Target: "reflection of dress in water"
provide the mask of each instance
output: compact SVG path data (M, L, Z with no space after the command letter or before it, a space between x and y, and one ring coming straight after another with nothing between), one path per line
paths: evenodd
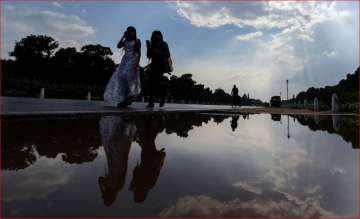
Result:
M135 202L142 202L144 201L149 190L153 188L156 183L163 165L166 153L165 154L164 149L158 150L156 149L155 140L157 135L162 129L162 118L157 116L153 117L149 117L144 120L143 126L139 128L137 136L138 136L138 142L142 149L141 154L141 163L136 166L133 172L133 178L130 186L130 190L134 191L134 196Z
M104 177L99 177L99 184L103 199L105 205L110 206L115 200L118 191L123 187L125 180L127 168L127 164L130 147L133 140L136 129L135 125L129 122L127 123L124 122L121 117L110 116L106 116L101 118L99 126L100 126L100 132L102 143L104 147L105 153L107 158L108 168L108 173L106 173Z

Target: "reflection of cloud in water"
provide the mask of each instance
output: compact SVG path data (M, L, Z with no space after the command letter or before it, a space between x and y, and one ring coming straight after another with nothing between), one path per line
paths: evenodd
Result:
M318 185L314 186L306 187L304 190L304 192L307 194L314 194L320 190L322 188Z
M301 182L301 178L307 177L301 172L301 167L305 167L305 169L309 170L316 167L308 160L308 156L306 152L303 148L294 148L292 152L285 153L281 153L273 154L273 159L271 164L269 167L269 171L267 176L272 178L273 186L272 190L281 194L288 200L299 207L304 209L313 208L312 213L316 214L325 212L320 205L320 202L323 196L320 194L321 190L321 186L317 185L313 185L299 184L296 182ZM302 217L306 216L315 216L304 211ZM318 212L314 211L318 209Z
M65 184L69 181L70 175L69 171L63 168L63 164L59 155L56 159L52 159L41 157L34 165L30 167L25 170L21 170L17 172L5 172L3 178L4 182L4 186L3 201L8 202L31 199L41 199L45 197L59 189L61 185ZM8 174L13 174L13 177L10 182L5 182L12 178L6 175Z
M327 216L331 214L341 217L355 216L358 201L356 197L357 163L357 155L340 137L328 133L334 133L331 117L319 117L319 126L313 117L293 117L300 122L291 123L291 139L286 138L287 124L274 123L267 115L257 115L248 120L239 119L236 132L232 132L228 118L219 124L211 121L199 128L203 121L209 121L209 118L197 118L195 127L190 117L165 117L164 130L157 135L155 143L166 148L168 161L159 182L146 188L151 188L151 198L159 199L156 210L150 205L135 205L130 192L121 191L127 195L115 209L125 209L129 216L150 215L161 212L161 216L267 216L291 216L310 217ZM46 138L42 141L29 137L49 128L42 125L37 131L24 137L22 141L14 141L20 138L15 136L8 146L17 145L14 155L24 151L31 152L38 160L25 169L18 171L4 171L5 187L4 192L7 215L15 215L20 208L19 216L43 209L37 206L57 200L57 205L53 207L66 213L69 209L79 212L85 207L73 205L68 209L69 201L61 199L63 192L71 194L74 189L80 192L86 191L87 199L94 208L86 208L89 215L98 212L103 206L93 170L84 162L93 162L98 172L97 176L103 176L104 165L107 159L98 131L98 119L95 125L82 125L88 128L73 134L54 138L61 143L50 142L53 138ZM71 157L84 158L94 151L100 161L79 158L79 162L69 163L61 159L63 154L76 155ZM139 133L148 133L142 117L134 119L138 129L136 141L142 140ZM129 157L129 168L132 169L140 160L140 147ZM341 120L340 131L347 132L354 128ZM60 126L55 130L66 130L70 122L66 122L66 126ZM109 212L109 215L118 216L118 212ZM78 141L82 147L73 147ZM118 134L114 132L118 138L127 136ZM132 179L128 171L128 183ZM75 144L70 144L74 139L78 139ZM23 142L30 146L24 149ZM93 132L96 137L88 138ZM160 173L156 172L155 182ZM36 152L40 148L41 156ZM15 165L18 169L25 167ZM183 178L185 169L187 177ZM49 160L45 157L56 157ZM119 144L124 142L115 140ZM47 147L51 145L61 147Z
M280 201L292 208L304 209L301 211L289 210L277 215L298 215L302 217L308 216L327 215L331 209L335 215L345 215L353 212L354 205L351 198L353 193L348 182L344 179L342 174L348 171L355 156L348 150L339 149L339 145L345 143L336 136L312 131L302 125L293 125L292 133L295 138L288 139L285 135L281 136L286 127L258 117L249 121L240 121L235 139L227 121L223 125L228 127L219 129L212 123L208 124L206 128L194 130L194 136L205 136L201 138L189 138L198 145L206 145L208 150L203 150L197 159L207 163L215 160L226 163L230 161L236 163L241 171L235 180L231 180L230 185L253 194L246 194L246 197L262 197L261 203L273 204L274 208L282 208L276 205L277 197L281 197ZM218 201L211 198L196 198L189 199L195 206L197 202L207 200L210 204L209 208L215 211L207 214L209 210L206 206L200 209L198 214L189 207L183 206L190 210L177 214L177 209L169 208L170 213L163 212L164 216L174 215L186 215L197 216L195 215L209 216L213 214L223 215L220 210L216 212L216 207L210 206ZM197 147L188 149L193 157L200 152ZM247 214L247 209L238 208L246 212L231 212L236 216ZM248 175L240 176L246 174L248 170L242 170L241 167L251 169L251 179ZM199 194L208 194L217 199L216 192ZM217 135L206 135L209 130ZM257 137L262 138L264 141L255 141ZM221 206L228 207L227 203L222 202ZM243 202L245 197L237 196ZM260 122L262 126L254 126ZM246 159L252 157L251 162ZM256 181L260 184L250 183ZM227 200L235 198L230 196ZM339 155L334 159L335 154ZM255 212L256 215L262 215ZM229 210L233 211L234 207Z
M214 122L208 124L203 128L195 129L189 134L190 138L184 140L190 142L187 144L198 145L202 145L207 147L218 148L219 144L219 141L226 142L226 148L233 147L236 149L256 151L259 150L263 150L272 151L274 146L268 143L273 141L273 135L269 130L273 124L265 118L261 117L252 117L252 120L239 120L238 127L234 133L229 127L230 117L224 120L218 124ZM262 122L260 127L257 122ZM192 147L191 150L193 151L197 149ZM176 140L172 139L170 144ZM261 132L261 135L257 134Z
M233 183L234 188L235 187L240 188L246 191L259 195L262 193L262 189L257 187L253 185L251 185L255 183L251 183L242 181L240 181Z
M227 202L222 202L205 196L191 197L186 197L179 199L177 204L167 210L161 213L166 216L173 215L196 215L209 216L217 215L219 216L244 214L263 216L303 216L301 217L319 215L327 216L331 214L320 206L321 195L319 195L321 187L317 185L307 187L303 189L303 187L297 189L293 182L299 177L299 167L308 164L306 151L302 148L293 148L293 152L282 154L279 149L273 151L268 171L268 177L272 178L273 186L273 190L283 195L286 199L278 202L263 200L257 198L251 201L243 202L237 199ZM233 186L238 187L258 195L262 194L263 189L255 187L252 184L240 181L233 184ZM302 196L301 192L305 192L306 196ZM297 190L300 194L296 195ZM183 211L180 209L186 209Z
M248 201L240 201L239 199L235 199L228 201L221 201L205 195L201 195L199 196L186 196L178 199L175 204L167 209L163 210L159 215L163 217L176 216L209 216L213 217L220 216L232 216L236 215L249 216L282 217L284 216L319 217L330 217L332 216L331 212L324 210L317 199L309 199L302 203L298 203L287 199L278 201L266 200L258 198Z
M298 170L299 166L303 164L307 164L306 153L305 155L304 151L298 150L297 153L294 152L290 154L273 154L274 157L270 166L269 167L268 176L272 177L274 180L274 190L276 191L280 191L284 189L288 186L290 181L295 180L298 176Z

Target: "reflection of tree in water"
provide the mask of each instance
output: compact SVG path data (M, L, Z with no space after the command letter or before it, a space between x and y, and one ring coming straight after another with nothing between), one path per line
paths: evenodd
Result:
M200 127L204 124L203 123L207 124L209 120L210 121L211 117L203 115L189 115L185 114L185 115L178 116L180 115L167 115L163 118L165 118L164 128L166 129L166 133L169 134L176 133L178 136L183 137L188 137L188 132L194 128L192 127Z
M354 116L348 116L326 115L319 116L299 115L289 115L292 117L296 118L299 123L310 128L310 130L314 131L319 130L326 131L331 134L335 133L339 135L347 142L351 142L353 148L358 148L358 135L359 137L358 128L358 117Z
M21 148L17 147L11 147L13 146L6 147L2 147L2 152L1 150L2 158L2 169L12 170L16 170L23 169L31 165L36 162L36 158L35 154L34 147L30 145L25 145ZM4 145L6 144L1 144Z
M48 158L54 158L61 154L61 159L68 163L77 164L93 161L97 156L97 150L101 144L99 132L99 118L91 117L89 118L71 118L43 119L9 120L4 120L2 123L3 127L2 132L2 148L1 152L2 164L2 169L14 170L23 169L35 163L38 156L44 156ZM170 115L163 116L162 128L160 131L166 130L167 134L175 133L179 136L183 137L187 137L189 132L195 126L199 126L209 121L212 117L201 115ZM129 118L135 121L137 127L143 127L142 120L148 116L138 116Z
M229 115L213 115L212 117L214 122L218 124L222 123L224 120L230 117Z
M281 121L281 114L271 114L271 119L274 121Z
M243 113L245 114L241 114L243 118L243 120L249 120L250 116L250 114L249 114Z
M65 162L81 164L80 163L93 161L97 155L96 151L100 145L100 141L98 131L98 124L97 120L91 119L77 120L79 119L66 119L46 120L42 120L3 121L2 137L2 169L8 169L13 170L25 168L36 162L36 154L50 158L55 158L58 154L62 154L62 158Z

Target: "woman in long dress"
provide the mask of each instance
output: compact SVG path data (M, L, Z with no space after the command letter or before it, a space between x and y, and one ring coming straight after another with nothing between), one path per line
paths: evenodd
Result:
M131 104L131 100L139 94L141 89L140 84L139 64L141 53L141 43L136 34L136 29L130 25L119 42L117 46L119 49L123 48L125 52L119 65L116 69L108 83L105 89L104 95L104 100L107 105L122 107L124 107Z

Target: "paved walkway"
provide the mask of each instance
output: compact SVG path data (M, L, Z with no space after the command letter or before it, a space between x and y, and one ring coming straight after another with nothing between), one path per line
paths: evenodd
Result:
M146 103L140 102L136 102L127 108L118 108L103 105L103 101L72 100L64 99L44 99L34 98L12 97L1 97L1 104L2 108L1 115L5 117L37 116L54 115L70 115L93 114L142 114L158 112L159 113L182 113L186 112L207 113L216 113L220 114L225 113L263 113L286 114L300 114L323 115L335 115L331 112L327 111L322 111L316 112L304 109L275 108L253 107L242 107L232 108L231 106L221 105L210 105L188 104L167 104L160 109L157 103L153 109L146 108ZM338 115L353 115L358 116L357 114L349 113L335 113Z
M64 99L46 99L34 98L12 97L2 97L2 109L1 114L4 116L11 116L54 115L91 114L111 114L138 113L161 112L171 113L172 112L219 112L231 110L231 106L217 105L207 105L185 104L167 104L160 109L157 103L153 109L146 108L147 103L139 102L135 102L127 108L118 108L103 105L103 101L72 100Z

